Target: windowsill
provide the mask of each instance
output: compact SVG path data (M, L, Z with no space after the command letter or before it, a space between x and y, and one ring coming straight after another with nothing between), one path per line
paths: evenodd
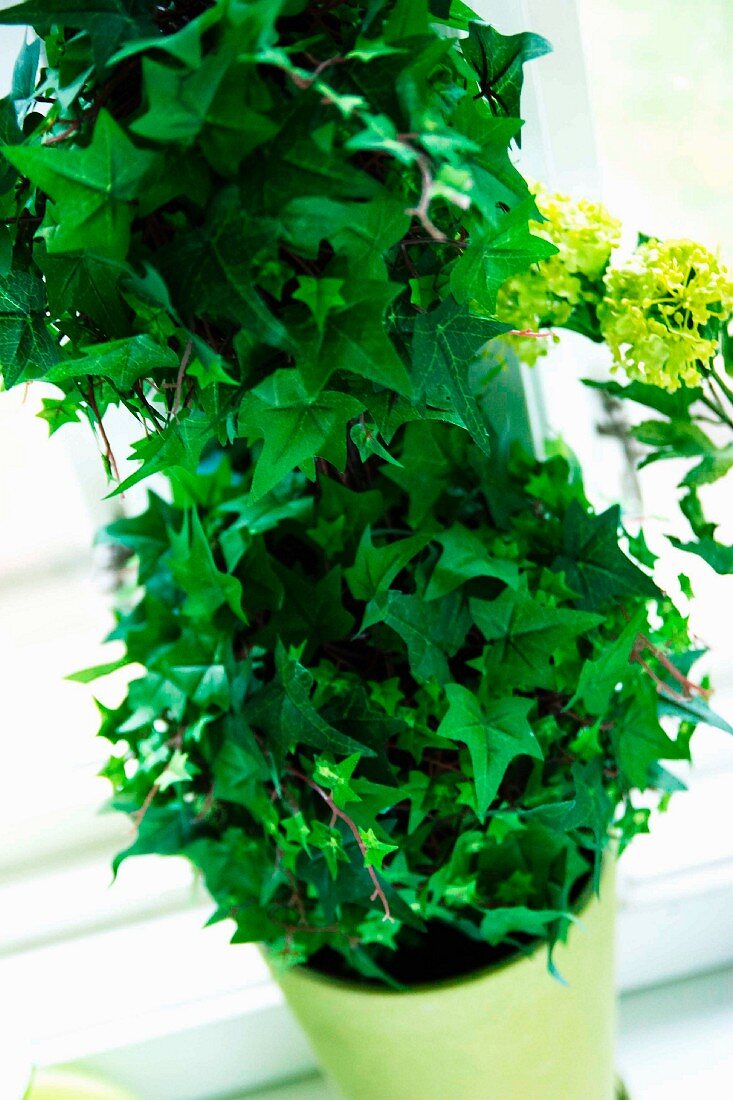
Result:
M50 896L45 884L34 904L30 895L13 909L12 888L4 905L8 938L0 965L0 983L7 1001L32 1035L34 1059L41 1064L76 1063L125 1083L144 1100L211 1100L309 1073L314 1062L303 1038L284 1008L281 997L256 949L230 946L228 924L202 928L211 910L190 888L182 862L151 857L123 865L119 884L105 893L106 912L97 909L100 876L110 881L106 856L97 867L77 868L73 893L79 906L96 915L76 924L73 912L42 916ZM721 987L712 979L689 976L733 964L733 849L711 844L728 812L727 783L710 772L678 799L650 838L642 838L620 864L619 985L623 991L619 1064L632 1083L637 1079L651 1090L655 1056L644 1052L663 1046L678 1020L692 1013L689 1058L715 1044L723 1008ZM694 867L695 847L684 848L690 820L703 829L697 836L712 859ZM663 1093L640 1090L633 1100L655 1099ZM71 896L60 882L56 897ZM710 1010L709 1031L702 1017Z

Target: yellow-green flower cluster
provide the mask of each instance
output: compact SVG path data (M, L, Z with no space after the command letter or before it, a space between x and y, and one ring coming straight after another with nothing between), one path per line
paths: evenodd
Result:
M537 184L534 189L538 208L546 221L531 223L532 232L554 244L558 252L526 272L509 279L499 291L497 310L499 318L512 324L515 329L536 331L543 327L561 326L568 320L574 308L583 301L598 301L599 285L612 251L620 241L621 225L603 205L550 192ZM546 351L547 341L519 336L511 338L515 350L525 362L534 362Z
M648 241L639 246L628 262L606 273L606 293L598 312L603 336L612 352L615 366L623 369L629 378L658 386L672 392L682 385L694 386L702 380L702 368L709 364L717 351L720 325L733 311L733 281L716 256L699 244L688 240Z

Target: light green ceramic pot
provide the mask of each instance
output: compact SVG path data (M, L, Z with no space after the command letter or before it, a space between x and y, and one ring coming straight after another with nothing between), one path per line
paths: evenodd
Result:
M328 979L300 967L277 976L287 1001L305 1031L324 1070L347 1100L613 1100L615 1093L613 1062L614 1026L613 948L615 901L612 866L605 869L600 901L593 897L578 914L580 923L572 928L568 944L557 947L555 962L567 986L548 975L545 949L459 980L407 992L391 992Z

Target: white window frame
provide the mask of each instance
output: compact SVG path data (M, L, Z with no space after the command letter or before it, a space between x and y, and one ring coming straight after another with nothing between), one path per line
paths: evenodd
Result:
M227 946L227 924L201 931L210 908L182 861L149 857L124 865L119 882L101 904L101 884L109 881L109 851L125 836L124 824L111 818L101 825L91 806L77 807L62 820L41 822L29 862L0 879L0 984L19 1015L33 1021L34 1058L41 1063L75 1063L119 1079L146 1100L210 1100L308 1072L315 1063L255 948ZM729 808L731 775L715 776L712 766L645 839L621 863L619 981L622 992L733 962L733 849L712 843ZM552 40L555 52L528 67L522 170L555 188L593 197L601 192L576 0L476 0L476 9L505 33L532 28ZM535 445L552 434L562 434L581 458L593 455L590 492L599 503L617 498L627 471L618 442L599 437L596 424L604 417L596 395L579 387L579 377L605 365L584 342L581 346L570 337L551 366L521 373ZM49 898L56 899L49 914L30 922L26 915L48 906ZM3 28L2 47L7 51L13 32ZM63 851L65 868L56 867Z

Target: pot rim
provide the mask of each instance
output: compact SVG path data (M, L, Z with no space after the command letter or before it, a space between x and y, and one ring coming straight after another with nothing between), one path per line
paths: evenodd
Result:
M464 986L473 983L522 963L532 960L549 944L547 938L539 938L525 951L516 951L506 959L453 978L447 978L398 989L387 986L377 986L351 979L333 976L311 969L306 965L291 967L279 972L271 961L274 957L263 944L263 952L277 980L282 976L286 979L290 975L317 985L336 987L344 991L372 996L420 996ZM583 925L583 917L594 903L602 903L602 890L604 883L608 888L609 870L615 862L613 853L605 852L602 859L601 879L598 892L594 890L592 873L578 900L578 904L571 914L573 925ZM561 947L567 941L558 941Z

